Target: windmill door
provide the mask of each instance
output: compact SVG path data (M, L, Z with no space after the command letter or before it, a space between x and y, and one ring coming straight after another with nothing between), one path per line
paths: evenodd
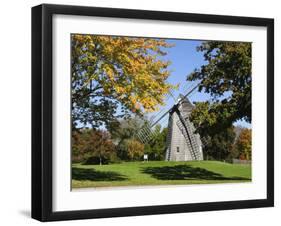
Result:
M176 150L175 155L176 159L174 160L179 161L181 160L180 157L180 147L178 146L176 146Z

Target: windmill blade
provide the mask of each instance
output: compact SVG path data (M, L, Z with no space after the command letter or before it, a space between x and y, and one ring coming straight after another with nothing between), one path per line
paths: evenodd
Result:
M145 134L142 128L137 134L136 132L136 135L142 143L147 143L149 141L148 136L146 133Z
M145 144L146 143L150 141L155 135L155 132L151 130L150 126L146 126L142 128L136 133L136 137L138 137L141 142Z
M211 142L205 137L201 137L202 146L205 147Z
M165 110L165 108L162 109L157 113L153 115L150 119L150 122L153 123L153 120L163 113Z
M188 92L178 101L178 105L179 104L186 98L194 92L199 86L201 82L200 82L197 84Z
M196 159L195 151L195 148L192 141L190 131L188 130L188 126L186 125L185 120L182 116L179 110L177 109L176 108L176 112L179 118L179 123L181 124L180 129L183 133L183 134L187 139L187 143L190 145L192 154ZM179 127L179 124L178 125Z
M157 120L151 124L151 128L152 127L158 124L158 122L162 120L172 109L174 106L168 110L159 118Z
M142 135L141 137L139 133L137 133L136 132L135 137L143 143L145 143L145 141L142 137Z
M152 131L151 130L150 125L146 125L140 129L137 133L137 135L136 133L137 137L139 137L141 142L144 143L146 143L151 140L152 135Z
M167 111L159 118L154 122L152 123L150 123L144 126L136 133L136 137L140 139L139 140L143 143L146 143L155 138L157 134L158 133L154 130L152 128L158 124L169 112L170 111ZM163 126L162 123L161 126Z
M167 102L169 99L170 98L171 98L176 102L175 96L174 94L175 90L174 89L170 89L164 96L165 96ZM160 115L167 109L163 108L155 114L150 117L150 122L153 123L154 119L155 119Z
M188 83L186 83L183 87L181 92L185 93L189 92L190 88L191 90L194 84L190 83L192 84Z
M168 96L167 100L168 99L171 97L175 102L176 100L176 99L174 95L175 90L173 88L171 91L170 89L166 95Z

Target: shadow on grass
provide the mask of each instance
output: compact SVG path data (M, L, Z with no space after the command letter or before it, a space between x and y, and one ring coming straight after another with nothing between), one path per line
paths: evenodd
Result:
M123 181L128 179L128 178L121 174L115 172L109 171L98 171L94 169L86 169L73 167L72 170L72 179L79 180L101 181Z
M147 167L142 169L142 173L150 174L153 177L160 180L197 180L195 179L202 180L250 180L249 178L241 177L224 177L223 175L210 171L207 170L203 168L189 166L187 165L178 165L176 166L152 167Z

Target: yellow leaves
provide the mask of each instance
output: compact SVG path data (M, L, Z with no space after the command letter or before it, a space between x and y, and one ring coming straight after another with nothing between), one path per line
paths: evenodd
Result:
M104 68L104 72L105 71L108 78L112 81L114 81L114 72L110 66L106 65Z
M169 90L175 87L169 84L166 80L170 74L167 68L170 63L159 58L163 53L165 48L172 47L163 39L124 37L111 36L83 35L76 34L72 36L72 41L76 41L72 51L75 52L80 62L79 68L87 72L88 68L95 68L95 76L85 73L85 75L99 83L103 88L104 95L110 95L116 97L123 104L128 107L133 111L155 111L158 105L163 104L164 96Z
M92 42L90 43L89 44L89 49L94 49L95 48L95 44Z
M139 159L142 155L143 157L144 151L144 144L143 144L136 140L132 139L126 141L126 146L128 157L131 159Z
M117 93L123 95L121 94L126 94L125 89L125 88L118 86L116 86L115 89Z
M92 55L88 57L90 62L94 62L98 59L97 58L96 56L92 56Z

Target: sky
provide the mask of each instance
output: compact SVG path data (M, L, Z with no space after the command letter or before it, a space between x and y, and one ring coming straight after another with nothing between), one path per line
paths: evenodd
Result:
M168 69L172 72L171 73L167 81L173 84L179 84L179 89L173 92L173 96L177 99L180 93L185 94L194 86L195 86L197 82L186 81L187 76L194 71L195 68L200 68L200 66L207 63L204 60L202 52L196 51L196 47L201 44L201 41L193 40L184 40L169 39L167 42L174 45L173 47L166 49L167 54L164 58L170 60L171 64ZM200 92L196 90L188 97L191 102L196 102L205 101L210 99L210 95L206 93ZM159 111L162 111L157 115L161 115L161 113L167 111L175 102L173 98L168 96L166 100L167 106L161 107ZM244 127L250 128L252 126L248 123L240 120L234 124ZM156 115L158 114L156 113L151 114Z

